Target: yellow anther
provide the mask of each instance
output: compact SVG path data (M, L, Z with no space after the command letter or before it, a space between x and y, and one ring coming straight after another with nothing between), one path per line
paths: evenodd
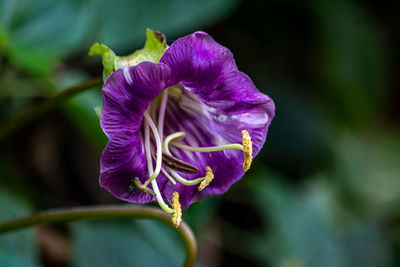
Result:
M146 193L152 195L150 196L155 196L154 192L146 186L140 182L140 181L136 176L134 180L133 178L133 181L136 187L142 191Z
M245 158L244 160L243 167L244 171L246 171L250 168L252 160L252 143L251 138L249 134L246 130L244 130L240 133L242 133L242 142L244 150L243 149Z
M172 207L174 211L172 217L172 222L175 227L178 228L182 220L181 217L182 217L182 213L181 206L179 200L179 196L178 192L174 192L172 196L171 203L172 201Z
M208 165L206 168L206 175L202 181L198 188L199 191L201 191L210 184L210 182L214 179L214 175L211 168Z

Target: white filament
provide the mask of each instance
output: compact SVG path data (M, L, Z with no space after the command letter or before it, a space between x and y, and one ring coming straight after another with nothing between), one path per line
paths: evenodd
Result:
M146 117L146 115L149 116L148 113L145 112L146 121L144 121L145 139L145 148L146 156L148 171L150 177L148 181L149 181L154 174L155 172L153 174L153 166L151 157L150 142L149 124L150 124ZM154 192L156 196L157 201L159 205L165 212L169 213L173 213L175 211L169 207L164 201L159 190L157 183L155 179L154 179L150 181ZM161 146L161 142L160 141L160 145L157 145L157 149L162 147ZM158 153L157 158L158 160L159 154L161 157L161 153ZM153 124L154 128L155 128L154 122ZM154 138L157 140L157 137Z

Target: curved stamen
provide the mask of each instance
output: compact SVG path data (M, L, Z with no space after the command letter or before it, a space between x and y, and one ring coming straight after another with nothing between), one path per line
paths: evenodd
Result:
M146 125L149 125L153 133L155 139L157 151L156 163L156 167L153 174L150 177L144 184L144 186L146 186L158 176L161 170L162 157L161 153L162 149L162 144L156 127L153 121L148 113L149 112L145 110L144 117L146 120ZM150 152L150 143L147 148L146 146L146 151L149 150ZM151 160L151 154L150 156L150 162ZM149 169L149 163L148 165L147 163L148 167Z
M179 131L181 132L176 132L166 137L166 139L164 142L164 150L166 151L165 141L168 139L169 142L176 147L180 148L184 150L196 152L214 152L218 151L234 149L238 149L244 151L244 149L243 145L239 144L230 144L218 146L204 147L194 147L179 143L177 143L178 139L182 139L186 136L185 132Z
M151 178L154 173L153 172L153 166L151 158L150 141L149 124L147 120L144 122L145 142L145 149L147 164L149 175ZM152 187L153 191L156 196L157 201L159 205L165 212L169 213L173 213L175 211L169 207L163 200L157 184L155 179L154 178L151 182ZM154 122L153 125L154 127Z
M161 171L162 171L165 176L175 185L176 185L176 181L173 179L174 178L170 176L166 170L162 167Z
M169 150L169 143L174 140L178 141L179 140L183 139L186 135L186 133L182 131L178 131L178 132L173 133L167 136L164 141L163 144L163 148L166 153L171 154Z
M198 178L193 180L188 180L179 175L177 172L172 169L168 168L168 169L171 174L176 180L182 184L189 186L192 186L201 183L204 179L205 177Z
M179 175L176 171L170 168L168 168L168 169L171 174L176 180L182 184L190 186L195 185L199 183L204 180L205 177L198 178L193 180L188 180ZM163 144L163 148L166 154L171 155L173 155L172 154L169 149L169 143L173 140L181 138L184 138L186 134L183 132L175 132L175 133L168 135L165 139Z
M252 142L249 133L245 130L242 131L242 144L230 144L218 146L204 147L194 147L179 143L178 144L176 139L180 138L180 139L184 138L186 134L183 132L177 132L168 136L164 142L163 146L164 150L167 150L166 142L167 138L169 142L176 147L184 150L196 152L213 152L234 149L238 149L244 152L244 157L245 157L243 165L243 170L246 171L249 169L252 161Z
M157 201L159 205L165 212L169 213L173 213L175 211L169 207L164 201L159 190L158 186L155 179L151 183L153 190L156 196Z
M243 145L239 144L230 144L218 146L204 147L194 147L179 143L174 143L176 142L172 143L175 146L182 149L195 152L213 152L226 150L237 149L244 151L244 149Z

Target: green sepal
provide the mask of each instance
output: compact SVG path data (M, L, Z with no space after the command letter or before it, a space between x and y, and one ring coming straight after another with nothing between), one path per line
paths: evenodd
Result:
M106 79L112 72L116 70L116 59L117 57L113 51L105 45L97 42L96 41L89 49L88 55L91 56L96 55L100 55L102 58L102 62L104 69L104 79Z
M167 48L166 39L164 35L160 32L147 29L146 32L146 37L147 37L144 48L136 51L129 55L125 56L116 56L114 52L104 44L96 43L91 46L89 50L89 55L98 55L102 56L102 61L104 69L104 80L114 71L124 66L134 66L142 62L146 61L150 61L155 63L159 62L161 57Z
M146 29L146 40L144 48L136 51L128 56L118 57L116 63L117 69L123 66L134 66L144 61L150 61L155 63L159 62L161 57L167 48L166 39L164 35L160 32L151 30L152 29Z

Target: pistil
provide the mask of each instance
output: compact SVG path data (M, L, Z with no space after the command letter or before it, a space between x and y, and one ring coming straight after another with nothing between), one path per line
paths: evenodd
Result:
M162 161L168 168L185 173L194 174L198 173L199 169L197 167L185 162L178 159L171 155L164 152L162 154Z

